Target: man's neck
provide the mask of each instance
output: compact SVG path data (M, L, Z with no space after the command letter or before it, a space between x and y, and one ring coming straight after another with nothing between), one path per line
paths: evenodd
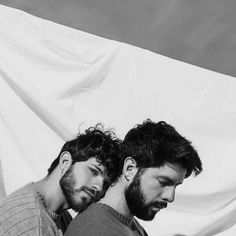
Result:
M62 211L67 209L68 207L65 200L64 195L61 190L59 183L59 179L57 177L57 173L54 173L54 172L37 182L35 182L35 187L36 189L40 194L43 198L47 209L58 214L60 214Z
M107 205L111 207L118 212L123 215L127 217L133 217L133 216L128 208L125 196L125 192L124 188L122 184L118 182L114 186L110 186L107 191L105 195L99 202Z

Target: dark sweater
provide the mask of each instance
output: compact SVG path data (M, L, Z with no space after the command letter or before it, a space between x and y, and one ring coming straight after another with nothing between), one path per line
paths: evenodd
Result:
M112 208L107 205L99 203L95 203L90 206L82 213L77 215L71 223L68 228L66 232L65 236L147 236L147 234L141 226L136 219L127 217L123 215L116 211Z

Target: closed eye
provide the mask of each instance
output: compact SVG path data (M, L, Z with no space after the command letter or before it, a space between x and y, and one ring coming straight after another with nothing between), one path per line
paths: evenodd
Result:
M170 185L170 183L161 181L159 180L160 185L164 187Z
M97 169L93 168L89 167L91 168L89 168L91 172L94 176L98 176L100 173Z
M162 187L171 186L175 186L176 187L182 184L183 183L179 183L175 184L174 182L170 181L168 181L158 180L160 184Z

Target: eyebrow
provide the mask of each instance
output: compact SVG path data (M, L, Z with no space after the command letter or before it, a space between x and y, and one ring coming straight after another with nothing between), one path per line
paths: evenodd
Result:
M101 175L104 175L104 171L97 165L95 164L91 164L91 166L95 168L97 170L98 170Z
M157 178L162 178L169 182L170 183L177 186L178 185L182 184L184 182L179 182L175 183L173 180L168 177L164 176L160 176Z

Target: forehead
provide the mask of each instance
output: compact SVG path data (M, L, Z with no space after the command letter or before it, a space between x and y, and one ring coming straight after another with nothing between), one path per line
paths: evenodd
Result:
M91 157L85 161L87 164L95 164L100 165L100 164L95 157Z
M93 166L100 169L100 170L104 172L105 170L105 169L104 165L103 165L97 161L98 160L94 157L92 157L90 158L83 163L88 166Z
M100 166L104 166L100 163L98 162L100 161L97 161L96 157L90 157L89 159L85 161L86 164L90 164Z
M179 164L173 164L167 163L160 167L147 168L145 172L148 176L156 178L165 178L169 179L175 183L177 184L181 184L183 181L185 177L186 173L186 169L182 168Z

